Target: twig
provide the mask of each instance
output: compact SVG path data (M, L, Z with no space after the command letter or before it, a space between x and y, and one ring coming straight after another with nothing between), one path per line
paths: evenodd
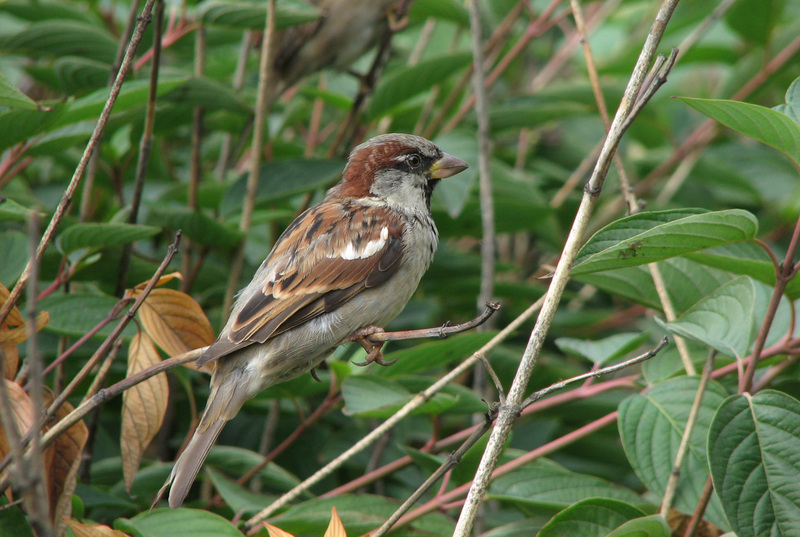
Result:
M39 243L34 257L29 260L22 274L11 292L7 301L0 309L0 327L4 324L13 307L19 299L30 277L32 265L40 261L45 250L54 236L56 229L66 214L91 156L98 144L120 91L146 27L150 21L152 8L155 0L147 0L126 52L121 66L113 85L108 99L105 104L94 130L75 171Z
M204 125L204 110L202 106L194 106L192 116L191 147L187 208L192 211L198 211L198 191L202 176L201 153ZM195 33L194 76L200 78L204 76L205 55L206 51L205 28L201 23ZM199 264L192 270L193 248L192 241L188 240L185 245L182 260L182 271L184 278L181 284L181 291L188 293L194 280L193 276L199 269Z
M378 332L368 336L369 340L376 342L382 342L406 340L430 338L436 338L445 339L450 335L463 332L479 326L488 320L500 307L499 302L488 302L485 306L484 311L477 317L469 321L455 325L446 324L441 327L422 329L388 332Z
M689 443L702 403L713 368L713 363L717 352L712 349L709 352L700 380L698 387L685 427L675 458L673 468L666 485L664 496L659 513L666 519L671 508L677 488L685 455L688 450Z
M449 470L459 464L462 457L491 427L502 405L495 403L485 415L483 422L472 429L472 433L462 444L391 516L375 533L370 533L371 537L379 537L387 533L398 520ZM522 403L523 408L548 395L575 383L580 382L588 378L594 378L613 373L652 358L668 344L666 336L656 347L643 354L615 365L589 372L554 384L544 389L535 392Z
M403 419L425 403L448 384L468 370L479 360L481 355L494 348L515 331L541 307L542 299L538 300L476 352L428 388L421 392L383 423L354 445L303 482L279 498L269 506L247 521L244 525L249 531L255 529L257 524L268 517L340 467L348 460L358 453L365 449Z
M161 47L161 39L163 28L163 22L164 0L157 0L155 10L154 43L153 47L154 53L151 67L150 78L144 125L140 142L134 186L128 219L128 224L136 224L138 220L138 215L152 146L156 112L157 91L159 74ZM120 272L117 284L116 296L122 296L126 288L133 247L133 243L129 243L124 246L120 262Z
M696 508L688 524L684 537L693 537L697 529L710 500L714 490L713 483L711 476L709 475L702 492Z
M259 66L259 80L252 141L250 152L249 171L239 228L242 233L242 237L235 251L224 300L223 312L230 311L234 295L238 289L244 261L246 244L252 221L252 215L254 210L260 172L260 166L269 102L268 96L272 82L270 67L275 34L276 4L275 0L269 0L265 23L265 31L262 41L261 54Z
M600 193L614 154L623 134L636 112L636 99L648 69L652 63L658 43L677 4L677 0L665 0L659 10L633 72L592 175L584 191L584 195L549 289L545 297L541 312L532 332L513 383L507 397L507 403L503 405L479 466L454 532L454 537L466 537L471 534L476 514L486 492L490 479L514 422L518 416L523 395L554 317L563 292L569 278L569 271L581 246L590 216ZM651 95L649 91L644 95Z
M798 218L792 237L778 275L769 305L755 342L753 352L747 361L747 367L743 378L740 382L739 393L746 393L751 391L753 379L759 358L765 346L768 335L787 285L795 275L794 261L800 242L800 218Z
M478 125L477 135L478 139L479 180L482 229L481 252L481 282L478 303L479 307L489 301L493 295L495 264L495 237L494 208L492 196L492 179L490 167L491 155L491 146L489 138L489 131L488 100L486 92L486 84L483 66L483 45L480 6L479 0L471 0L469 4L473 59L473 73L472 84L474 93Z
M181 231L176 234L175 240L170 246L164 259L147 285L136 299L127 313L90 359L68 385L51 404L47 411L44 422L48 423L53 418L60 407L78 386L88 375L91 370L111 349L114 343L154 287L176 253L180 242ZM0 463L0 472L6 468L11 461L11 456L6 456ZM27 432L22 441L24 446L29 443L34 431ZM8 486L7 479L3 479L0 483L0 493ZM46 433L45 438L55 438L51 434L55 427ZM77 420L61 430L62 433L77 421ZM44 447L48 444L43 441ZM55 426L58 427L61 422Z

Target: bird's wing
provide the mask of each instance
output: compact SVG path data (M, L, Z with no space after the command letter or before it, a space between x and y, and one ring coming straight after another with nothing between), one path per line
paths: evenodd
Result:
M263 284L238 312L232 324L197 362L202 365L253 343L262 343L275 336L300 325L324 313L332 311L348 301L364 289L377 286L386 281L397 269L403 254L402 242L403 224L401 218L387 208L358 205L347 202L327 202L313 207L295 220L281 236L259 271L263 274Z

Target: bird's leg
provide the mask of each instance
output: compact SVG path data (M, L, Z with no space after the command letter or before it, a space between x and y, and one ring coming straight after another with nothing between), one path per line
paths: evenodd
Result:
M387 363L383 358L381 350L385 342L381 341L377 342L370 340L370 336L377 333L383 333L384 329L371 325L357 330L346 339L345 342L355 342L362 346L367 353L367 356L364 362L359 363L353 362L358 366L366 366L373 362L383 366L389 366L395 363L396 359Z

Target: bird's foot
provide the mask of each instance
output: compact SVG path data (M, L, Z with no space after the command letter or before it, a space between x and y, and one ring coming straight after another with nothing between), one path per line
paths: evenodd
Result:
M383 366L389 366L395 363L396 359L388 362L384 360L381 350L385 342L381 341L374 341L369 339L373 334L385 332L382 328L372 325L357 330L348 337L346 341L352 341L358 343L368 353L364 362L354 362L355 365L363 367L372 363L376 363Z

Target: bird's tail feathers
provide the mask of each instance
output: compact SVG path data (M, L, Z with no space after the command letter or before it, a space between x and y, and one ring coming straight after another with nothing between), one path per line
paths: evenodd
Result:
M180 507L186 497L211 447L219 435L227 421L236 415L247 399L247 393L240 381L242 376L240 371L232 371L226 378L223 383L213 388L203 415L191 439L178 458L170 475L156 497L153 506L161 499L169 486L169 507L174 508Z

